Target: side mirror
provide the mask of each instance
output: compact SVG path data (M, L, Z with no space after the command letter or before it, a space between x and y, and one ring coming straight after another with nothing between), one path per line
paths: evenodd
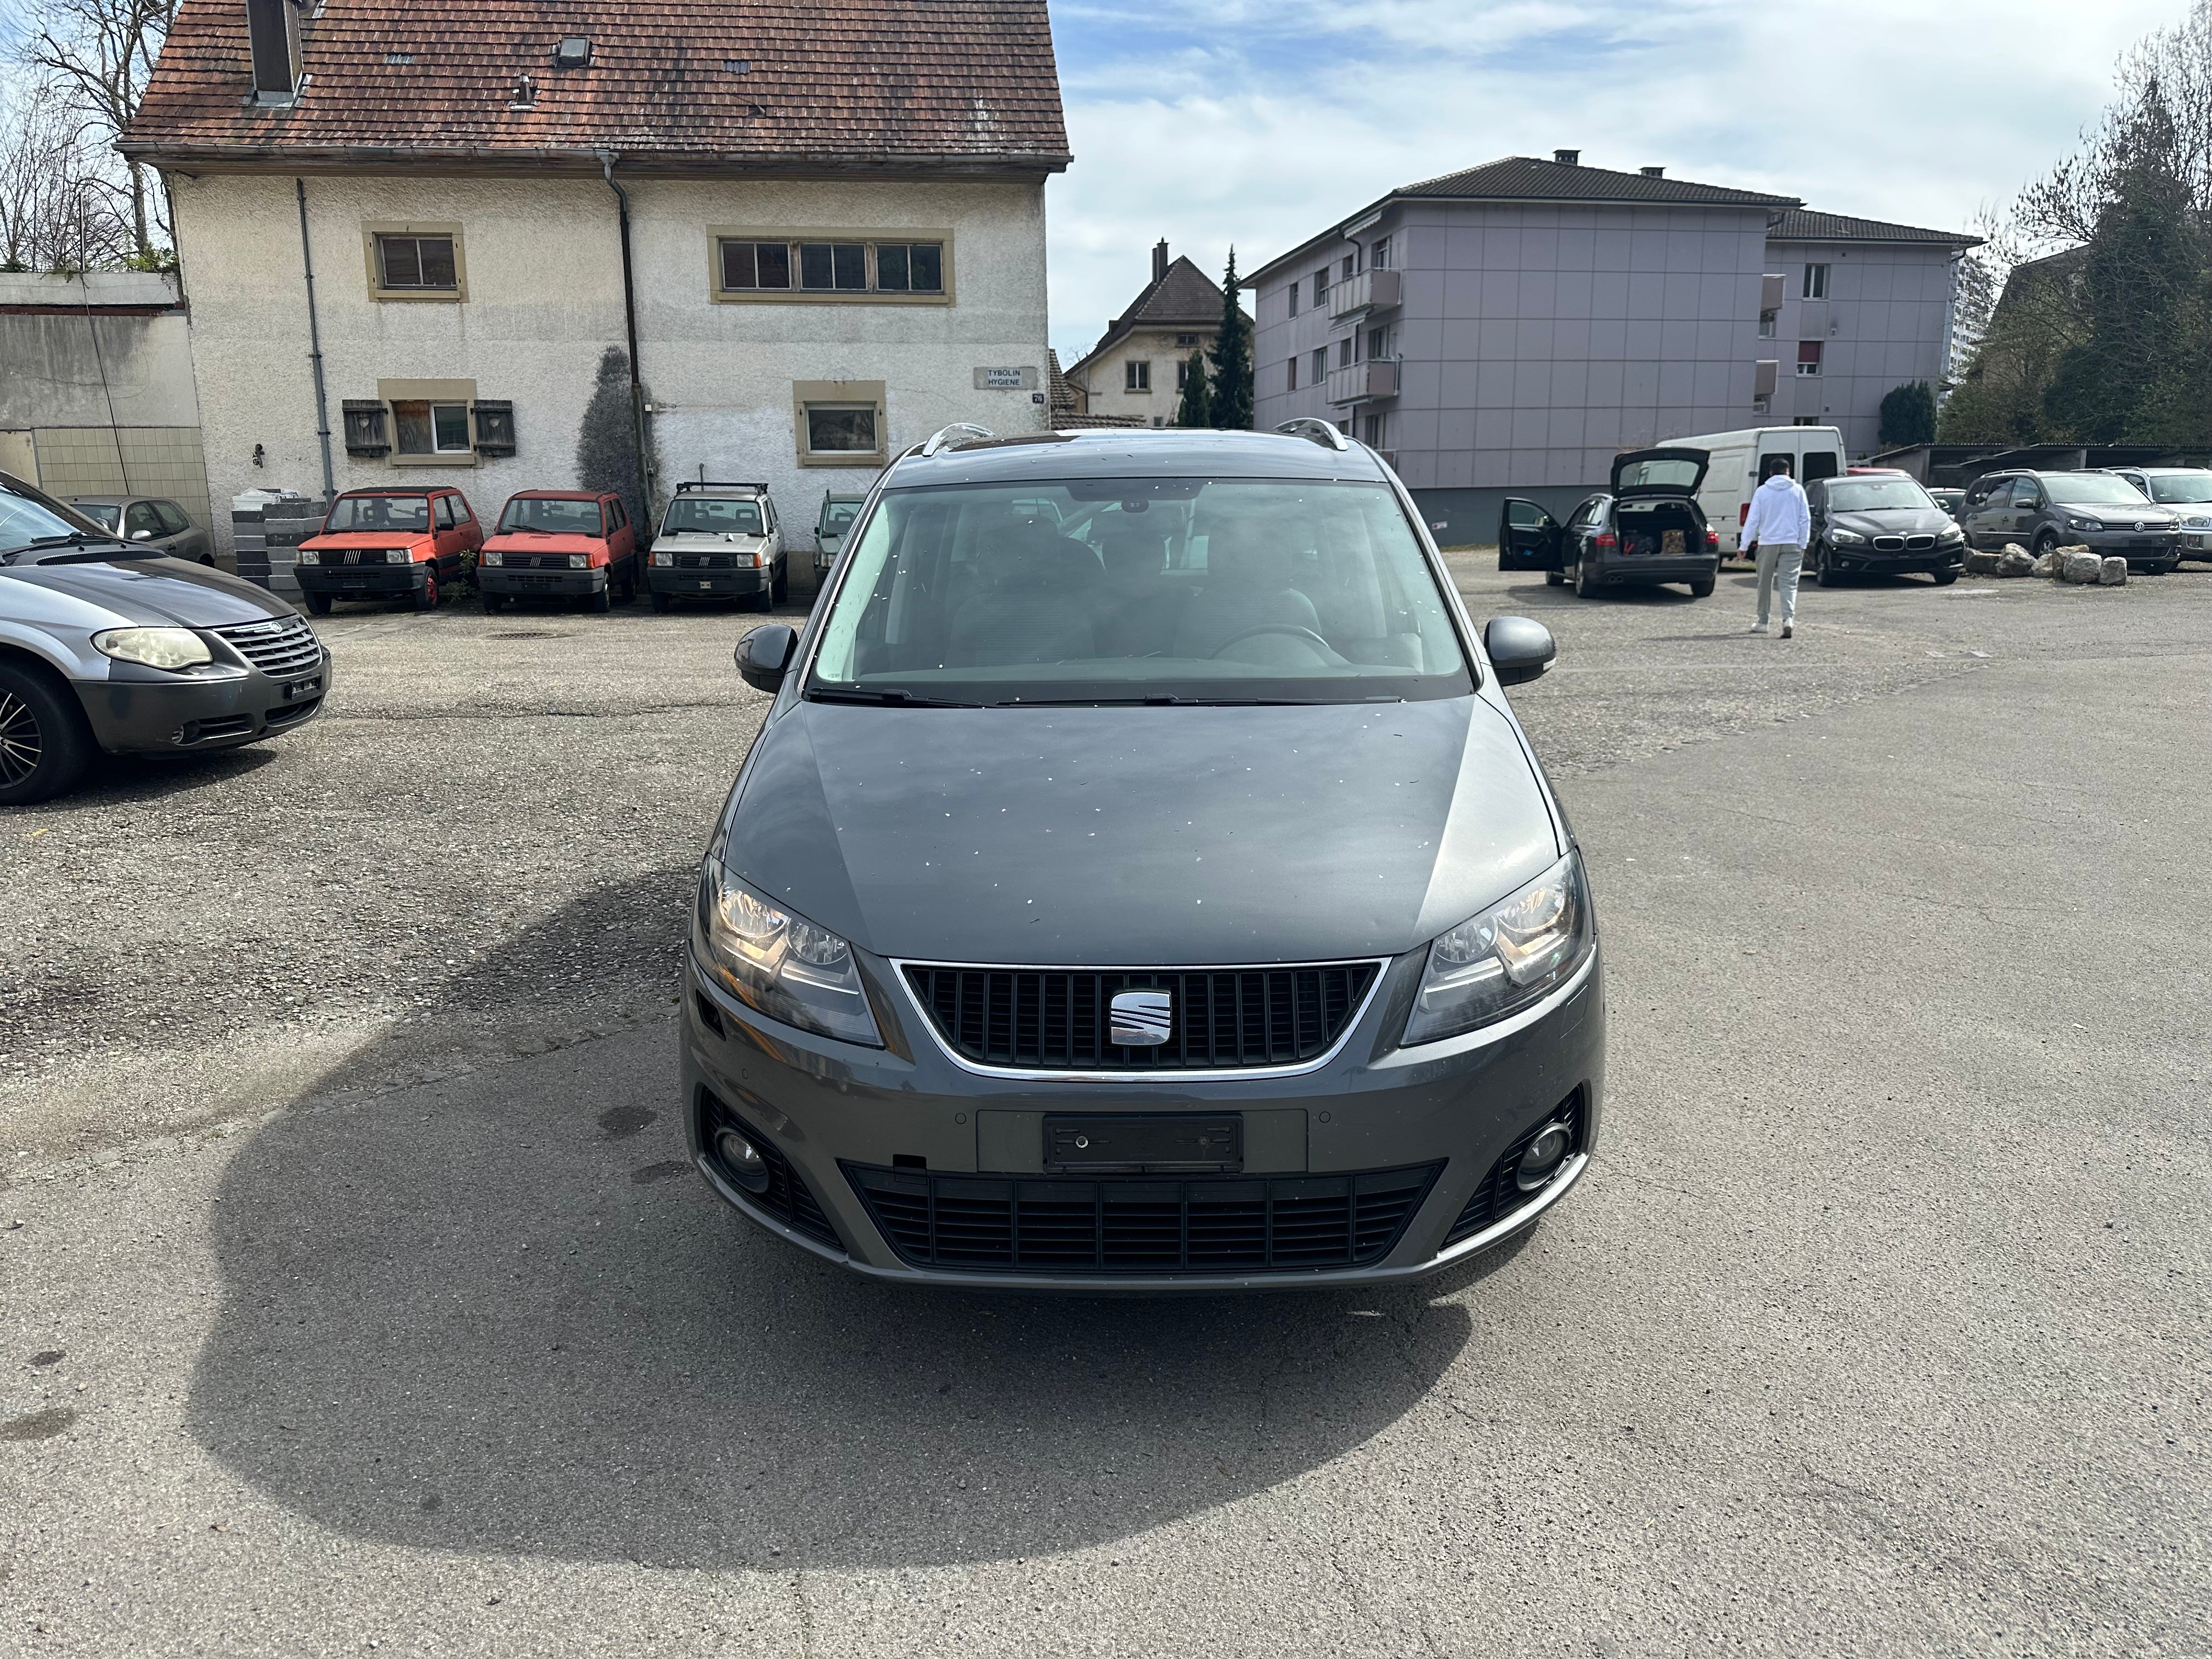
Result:
M1484 630L1484 647L1501 684L1508 685L1529 682L1545 674L1557 656L1556 644L1547 628L1531 619L1510 615L1492 618Z
M781 687L798 639L795 631L786 624L770 623L756 628L744 635L734 650L734 660L743 680L756 689L772 693Z
M142 529L131 533L132 542L153 540L155 532L150 530Z

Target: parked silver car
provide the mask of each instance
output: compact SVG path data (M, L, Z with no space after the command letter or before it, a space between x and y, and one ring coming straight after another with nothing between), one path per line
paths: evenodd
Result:
M76 786L98 751L175 753L234 747L276 735L313 718L331 683L331 657L307 622L280 599L237 576L121 541L98 524L25 483L0 472L0 807L45 800Z
M216 564L212 542L206 530L195 525L175 501L123 494L70 496L69 504L102 527L130 543L149 546L160 554L210 566Z
M2134 467L2109 468L2159 505L2171 508L2180 519L2182 548L2191 557L2212 556L2212 470L2199 468Z

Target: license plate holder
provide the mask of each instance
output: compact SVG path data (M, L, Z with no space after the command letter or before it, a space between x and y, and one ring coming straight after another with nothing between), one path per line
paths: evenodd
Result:
M1043 1126L1043 1169L1048 1173L1088 1174L1237 1174L1243 1170L1243 1121L1239 1115L1206 1116L1161 1114L1103 1115L1047 1115Z

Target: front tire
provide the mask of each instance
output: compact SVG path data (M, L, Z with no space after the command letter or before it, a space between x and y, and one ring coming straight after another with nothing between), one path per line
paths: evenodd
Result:
M333 609L333 599L328 593L316 592L303 593L303 600L310 614L319 617L329 616Z
M775 571L772 586L771 607L787 603L788 599L788 561L778 562Z
M592 613L607 613L612 609L612 587L611 584L586 595L583 603L583 609Z
M434 564L426 568L424 586L413 596L412 607L416 612L431 612L437 609L441 598L438 572Z
M90 763L95 747L82 708L67 686L43 670L0 663L0 805L28 805L62 794L78 785Z
M2032 550L2036 556L2040 557L2055 550L2058 545L2058 539L2055 532L2046 529L2036 537L2032 545Z
M1814 578L1816 585L1824 587L1837 587L1842 586L1844 579L1841 572L1833 567L1827 546L1825 543L1816 545Z
M1936 586L1947 586L1954 583L1958 579L1959 572L1952 570L1930 572L1931 579Z
M479 596L483 610L488 614L496 613L501 607L503 596L495 592L480 590Z
M672 597L665 592L654 592L650 595L652 608L654 612L659 614L665 614L672 611Z

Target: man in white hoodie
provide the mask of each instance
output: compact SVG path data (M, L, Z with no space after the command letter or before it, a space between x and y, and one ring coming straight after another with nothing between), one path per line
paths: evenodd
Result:
M1778 573L1781 588L1781 638L1790 639L1793 634L1796 596L1810 528L1809 507L1804 492L1790 475L1792 464L1787 457L1769 458L1766 477L1753 495L1741 534L1745 550L1757 554L1758 613L1751 632L1770 632L1771 599Z

